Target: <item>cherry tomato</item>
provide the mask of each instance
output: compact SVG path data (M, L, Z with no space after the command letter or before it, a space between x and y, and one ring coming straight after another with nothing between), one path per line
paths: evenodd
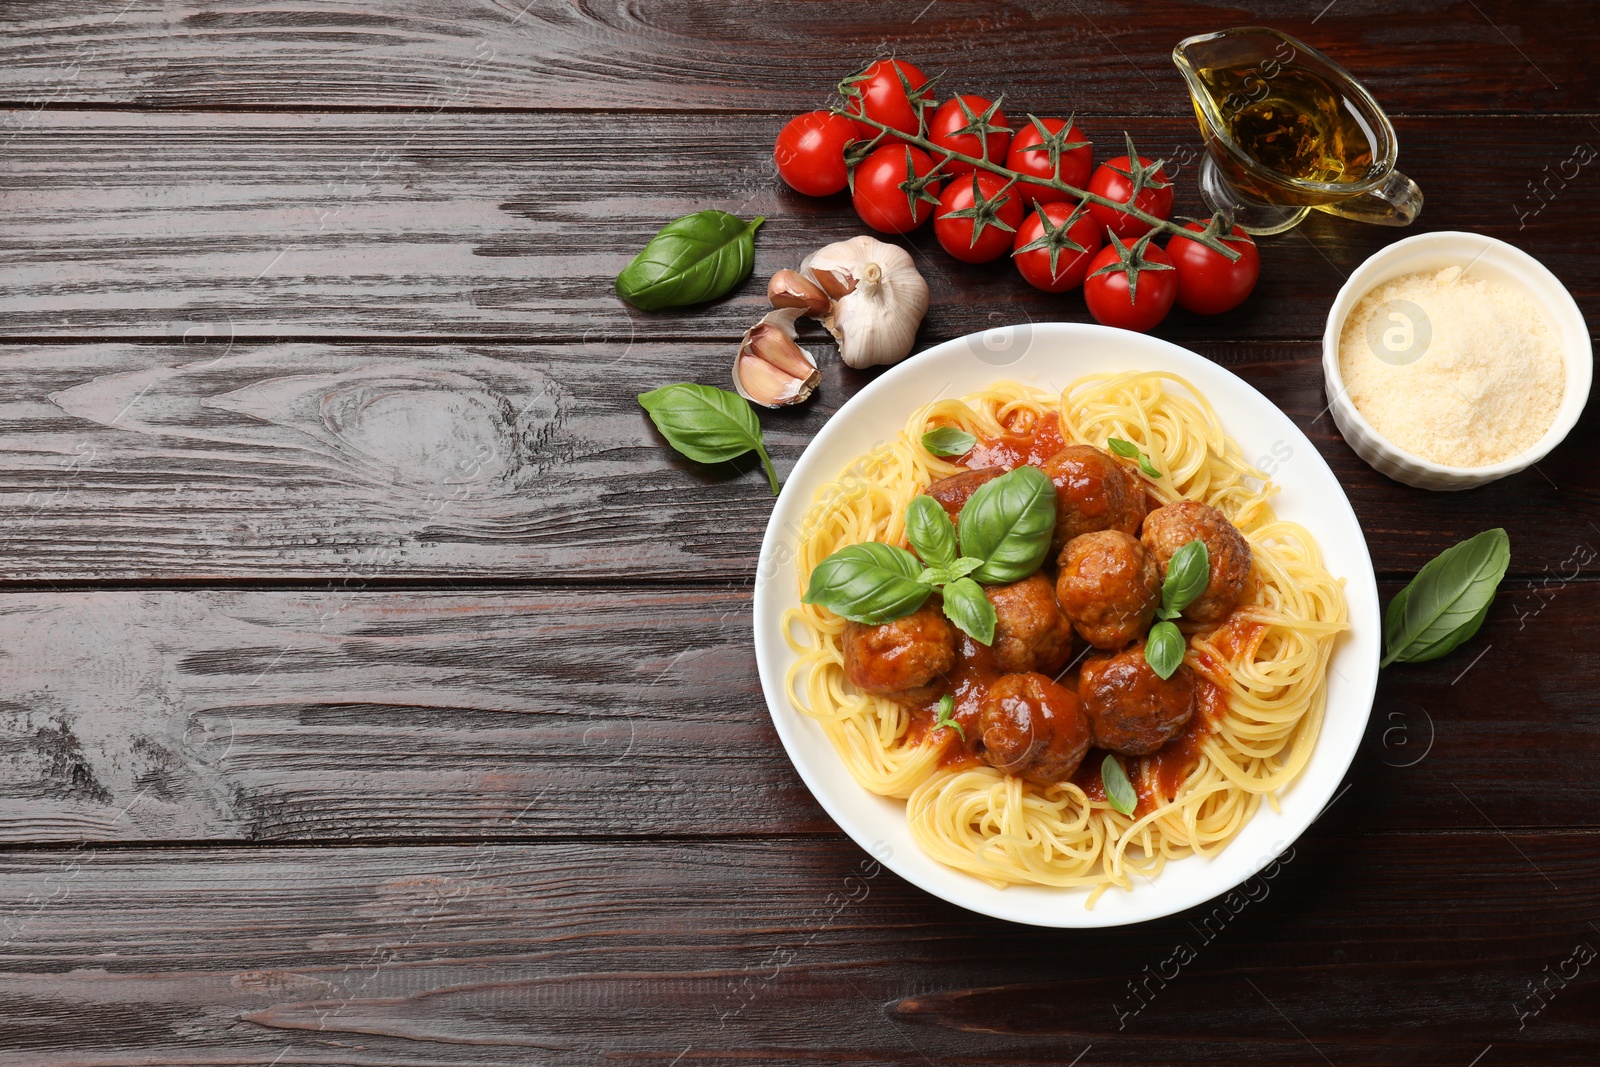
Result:
M1056 118L1034 119L1030 115L1030 122L1015 134L1011 141L1005 164L1007 168L1023 174L1046 178L1055 177L1052 153L1060 159L1060 179L1075 187L1084 189L1093 171L1093 149L1078 127ZM1050 187L1033 183L1019 183L1016 190L1029 202L1050 202L1076 199L1069 194ZM1081 144L1081 147L1063 150L1068 144Z
M1241 253L1239 259L1231 262L1222 254L1182 235L1174 235L1165 250L1174 265L1177 278L1177 303L1189 311L1201 314L1217 314L1231 310L1249 296L1258 281L1260 270L1259 252L1252 238L1235 225L1223 242ZM1206 228L1200 223L1187 223L1184 230L1199 232Z
M856 168L852 198L859 217L869 226L882 232L899 233L908 232L923 224L932 213L940 187L938 180L923 184L918 181L934 169L934 161L922 150L902 144L884 144L873 150ZM931 201L918 193L924 188Z
M1130 157L1125 155L1107 161L1095 171L1088 186L1089 191L1126 205L1132 193L1135 175L1149 167L1153 161L1139 155L1139 172L1130 166ZM1145 175L1132 206L1163 220L1170 219L1173 207L1173 190L1163 170L1158 168ZM1104 205L1091 202L1090 210L1108 232L1124 238L1137 238L1150 230L1149 225L1135 217Z
M997 104L975 94L954 97L939 107L929 125L928 138L939 147L996 163L1005 161L1012 134L1004 113ZM976 168L971 164L952 160L945 166L945 172L952 175L973 172Z
M1162 321L1173 306L1177 288L1176 271L1171 269L1171 261L1163 250L1151 243L1139 249L1138 241L1130 244L1112 237L1091 262L1084 285L1085 301L1092 316L1104 325L1145 332ZM1095 273L1109 265L1126 268L1131 261L1136 265L1136 286L1130 298L1130 272L1118 268L1102 274Z
M847 118L827 111L817 110L797 116L785 125L776 139L774 157L780 177L796 191L812 196L828 196L842 191L848 185L848 174L844 156L845 147L858 137L856 124Z
M916 134L920 128L922 111L929 103L920 91L927 83L927 77L913 64L899 60L881 59L869 64L863 71L846 79L842 86L848 97L847 110L852 114L865 116L906 133ZM864 123L856 123L859 136L866 139L876 137L881 131ZM882 144L904 143L890 135Z
M1014 233L1022 222L1024 208L1021 199L1006 188L1007 182L996 175L984 172L964 175L951 181L942 194L935 215L934 230L940 243L950 255L965 262L976 263L989 262L1007 253L1012 247Z
M1013 260L1024 279L1037 288L1047 292L1065 292L1083 283L1089 265L1100 248L1102 242L1100 226L1086 210L1073 218L1075 208L1060 201L1037 205L1017 232L1014 243ZM1082 247L1082 251L1073 250L1069 241Z

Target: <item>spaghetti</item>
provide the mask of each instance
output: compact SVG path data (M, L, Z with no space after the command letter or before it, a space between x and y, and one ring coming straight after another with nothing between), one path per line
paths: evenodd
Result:
M1316 544L1305 528L1277 519L1268 503L1275 487L1242 456L1199 391L1175 374L1134 372L1088 376L1067 387L1059 397L1016 382L1001 382L961 399L936 401L917 410L897 437L854 461L819 492L803 523L797 549L802 589L817 564L841 547L869 540L904 545L906 505L934 481L967 469L922 448L923 432L941 426L960 428L986 443L1037 438L1103 447L1112 436L1135 443L1164 474L1143 484L1162 505L1186 497L1220 509L1249 540L1254 567L1243 599L1221 626L1182 625L1189 643L1184 660L1214 687L1185 732L1152 755L1127 760L1140 801L1131 816L1113 809L1090 762L1071 780L1043 788L973 760L951 759L950 732L923 729L914 711L890 699L859 693L845 679L841 643L845 620L818 606L804 605L786 612L783 630L796 659L786 678L796 708L817 720L857 783L877 794L906 800L910 830L921 848L937 860L998 886L1021 884L1092 888L1089 905L1111 885L1131 890L1133 874L1153 879L1169 859L1220 851L1266 801L1302 772L1318 736L1326 702L1325 677L1335 637L1347 625L1342 585L1323 568Z

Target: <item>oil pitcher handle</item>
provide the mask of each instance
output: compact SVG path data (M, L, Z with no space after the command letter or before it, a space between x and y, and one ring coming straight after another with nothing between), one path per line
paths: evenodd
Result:
M1382 185L1360 196L1319 207L1320 211L1368 223L1389 226L1406 226L1416 219L1422 210L1423 194L1417 184L1398 171L1392 171Z

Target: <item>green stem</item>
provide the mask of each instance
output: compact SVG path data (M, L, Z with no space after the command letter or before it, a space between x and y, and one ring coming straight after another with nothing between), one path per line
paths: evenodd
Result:
M1224 255L1232 263L1242 254L1218 238L1187 230L1183 225L1151 215L1129 203L1120 202L1073 186L1056 177L1044 178L1015 171L983 158L970 156L936 144L920 134L911 134L866 116L835 107L832 111L857 123L867 125L930 153L942 156L948 161L958 161L1014 181L1045 186L1064 192L1084 202L1090 202L1109 207L1147 223L1155 230L1182 235Z
M780 487L775 469L763 443L758 443L756 447L768 479L774 497L779 495Z

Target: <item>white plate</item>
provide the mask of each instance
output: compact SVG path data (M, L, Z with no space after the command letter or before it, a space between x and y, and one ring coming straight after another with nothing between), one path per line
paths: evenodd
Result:
M948 341L913 357L866 386L823 427L792 471L771 516L762 546L754 598L754 638L763 691L786 751L815 798L847 834L900 876L944 900L992 917L1049 927L1102 927L1145 921L1181 911L1229 891L1271 862L1301 834L1333 798L1363 736L1377 684L1381 628L1374 574L1361 528L1336 478L1309 441L1282 411L1235 375L1188 350L1146 335L1088 324L1026 323ZM1338 640L1330 666L1327 714L1310 761L1296 782L1280 794L1281 812L1264 804L1236 838L1214 858L1189 857L1169 864L1153 881L1135 877L1133 890L1109 889L1090 911L1084 904L1089 890L1020 886L998 889L928 858L911 838L903 801L875 796L853 780L819 726L792 706L783 681L793 658L780 630L783 613L799 603L800 590L793 545L816 492L852 460L898 434L914 410L936 398L965 396L1003 378L1056 390L1089 373L1126 370L1168 371L1184 376L1210 400L1228 434L1282 487L1273 504L1280 518L1301 523L1312 532L1334 577L1344 577L1351 632Z

